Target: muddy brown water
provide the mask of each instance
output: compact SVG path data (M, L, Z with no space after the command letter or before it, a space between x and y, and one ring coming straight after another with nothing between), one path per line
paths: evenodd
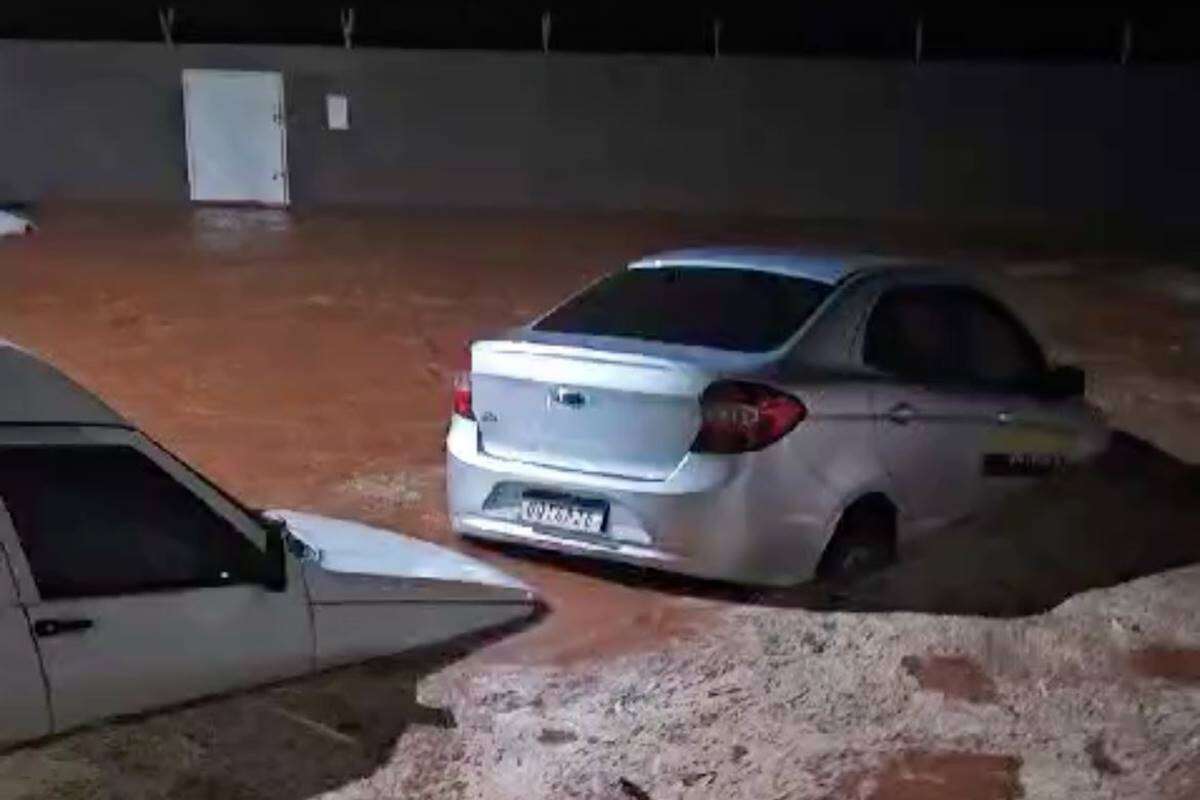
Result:
M38 210L39 232L24 239L0 242L0 334L39 351L105 398L171 449L252 504L358 518L477 554L535 585L553 611L539 625L488 650L488 659L571 662L651 647L704 626L704 615L728 602L762 601L764 595L696 584L458 543L449 530L443 508L443 438L448 411L448 377L462 362L469 339L526 319L591 278L655 248L719 241L858 243L963 256L970 244L862 229L803 227L790 222L636 215L388 213L54 206ZM1060 350L1091 369L1095 393L1122 424L1178 454L1200 454L1200 365L1196 306L1187 295L1136 282L1137 265L1098 263L1083 270L1067 258L1062 268L1014 270L1009 287ZM978 256L997 275L1007 269L1004 250L990 244Z
M1160 645L1134 651L1130 656L1131 666L1135 672L1145 677L1158 678L1182 685L1200 686L1200 649Z
M916 679L922 689L938 692L947 697L972 703L996 703L997 691L994 681L973 661L963 656L943 655L934 655L924 656L906 656L901 663L902 668Z
M1025 796L1018 778L1021 760L1013 756L959 752L932 752L911 750L892 755L876 770L851 773L827 800L1014 800Z

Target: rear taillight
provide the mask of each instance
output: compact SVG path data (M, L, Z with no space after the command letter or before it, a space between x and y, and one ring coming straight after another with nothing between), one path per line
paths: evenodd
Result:
M693 452L720 453L737 453L760 450L775 442L788 433L805 418L807 411L802 402L788 394L764 385L734 381L720 381L709 386L701 397L702 426L692 447Z
M455 415L471 420L475 419L472 404L472 394L470 373L466 371L455 372L453 383L453 411Z

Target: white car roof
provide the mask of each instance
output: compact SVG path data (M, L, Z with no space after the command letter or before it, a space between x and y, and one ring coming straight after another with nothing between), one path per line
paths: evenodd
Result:
M131 427L133 426L97 397L38 356L10 342L0 340L0 424L44 424L97 425Z
M805 278L832 285L848 275L862 269L893 264L895 260L867 254L824 253L795 248L780 248L749 246L722 246L678 249L645 256L629 264L629 269L646 269L687 266L707 268L726 268L768 272Z

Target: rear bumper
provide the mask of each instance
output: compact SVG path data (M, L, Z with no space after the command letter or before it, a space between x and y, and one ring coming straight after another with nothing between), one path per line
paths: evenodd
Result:
M494 458L479 451L477 426L471 421L454 418L447 441L447 485L449 514L454 531L467 536L652 567L696 576L760 584L790 584L810 576L826 542L833 500L821 485L796 486L795 472L779 462L780 454L769 451L733 456L689 454L676 471L663 481L639 481L608 476L583 474ZM525 489L545 489L609 502L609 525L604 536L577 535L531 525L520 520L520 496Z

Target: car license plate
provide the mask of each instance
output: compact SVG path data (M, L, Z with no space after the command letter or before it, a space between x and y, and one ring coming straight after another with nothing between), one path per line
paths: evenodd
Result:
M568 531L592 534L603 534L609 505L602 501L581 499L567 496L536 493L524 493L521 502L521 518L524 522Z

